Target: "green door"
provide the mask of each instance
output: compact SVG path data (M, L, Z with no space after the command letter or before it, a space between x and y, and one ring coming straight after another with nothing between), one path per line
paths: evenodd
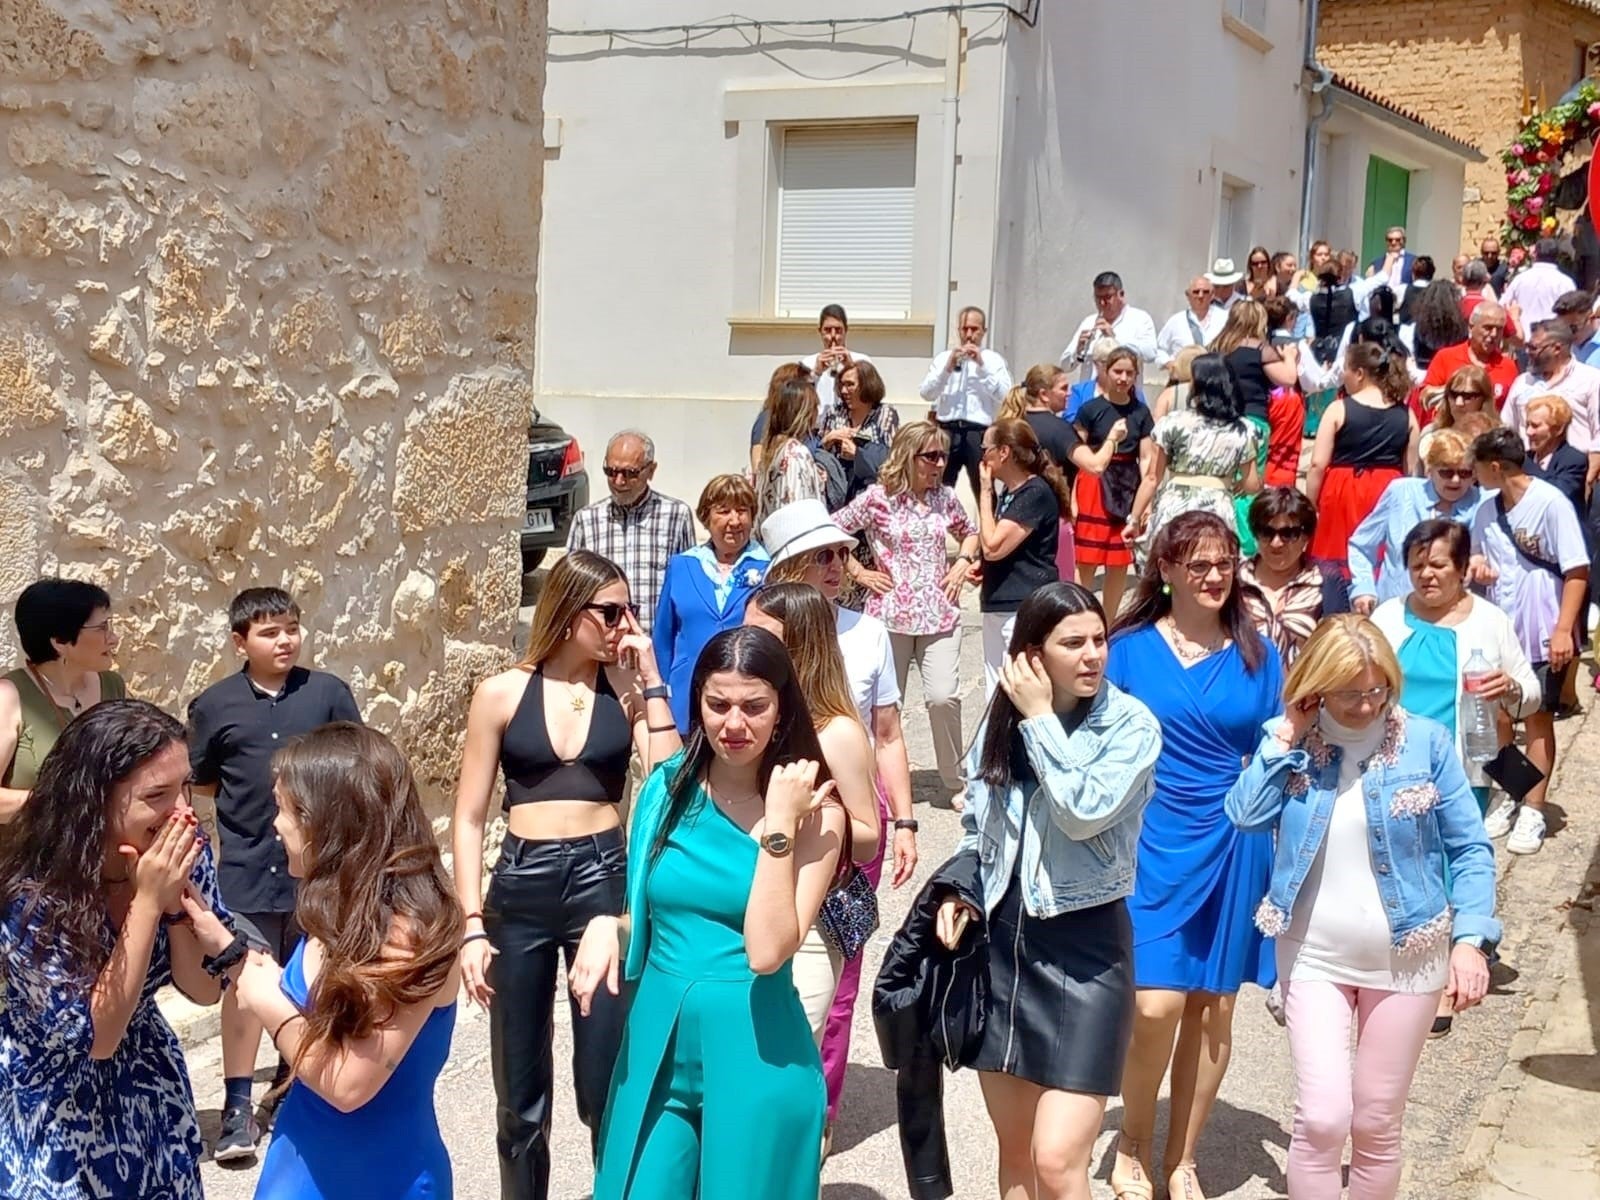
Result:
M1364 274L1367 265L1385 253L1385 234L1390 227L1406 225L1409 199L1409 170L1376 156L1370 156L1368 160L1361 259L1359 273Z

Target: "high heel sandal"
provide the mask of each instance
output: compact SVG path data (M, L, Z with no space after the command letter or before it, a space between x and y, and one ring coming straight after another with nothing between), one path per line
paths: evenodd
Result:
M1154 1200L1154 1190L1152 1182L1148 1179L1145 1167L1138 1154L1139 1144L1119 1135L1110 1179L1114 1200Z
M1170 1200L1207 1200L1200 1187L1195 1162L1181 1163L1171 1171L1168 1181L1168 1193Z

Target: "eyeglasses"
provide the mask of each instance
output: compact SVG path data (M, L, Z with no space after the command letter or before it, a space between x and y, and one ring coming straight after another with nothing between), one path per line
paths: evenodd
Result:
M1367 689L1349 689L1326 692L1324 699L1336 701L1344 705L1353 706L1361 702L1376 705L1386 702L1392 692L1387 684Z
M1183 564L1190 578L1196 580L1204 580L1214 572L1225 578L1231 577L1235 572L1237 564L1232 558L1215 560L1191 560Z
M1257 260L1253 259L1248 262L1251 267L1265 267L1270 266L1270 260L1264 259Z
M996 450L998 448L994 445L985 443L980 446L981 455L986 455Z
M1477 478L1474 468L1450 468L1440 467L1434 469L1434 473L1443 479L1455 481L1469 481Z
M1307 527L1301 524L1290 524L1292 525L1270 526L1256 531L1259 541L1272 543L1277 542L1287 543L1309 535Z
M96 632L103 631L107 636L114 635L114 619L109 617L102 621L91 624L85 624L80 627L80 631L92 631Z
M1210 296L1214 294L1213 289L1209 288L1195 288L1188 290L1188 295L1194 297Z
M918 460L932 464L941 464L947 462L949 457L948 453L944 451L927 451L923 452L918 452L915 456Z
M625 604L612 602L598 604L592 603L585 604L582 608L599 614L600 619L606 628L614 628L622 621L624 613L637 617L638 613L637 605L631 603Z
M603 465L601 469L604 476L608 478L616 478L631 481L638 478L649 469L649 465L642 467L615 467L608 465Z
M848 550L838 547L824 547L813 551L813 560L816 565L823 567L829 567L836 559L842 562L848 557Z

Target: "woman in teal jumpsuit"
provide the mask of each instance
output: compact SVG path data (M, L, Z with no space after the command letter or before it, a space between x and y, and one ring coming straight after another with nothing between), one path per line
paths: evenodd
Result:
M654 771L637 800L624 918L597 917L588 928L572 969L572 988L584 1010L599 986L617 992L619 971L630 987L629 1012L600 1140L594 1200L816 1200L826 1096L820 1059L791 977L790 960L816 916L837 867L845 825L804 702L782 643L762 629L740 628L720 633L709 642L693 672L686 749Z

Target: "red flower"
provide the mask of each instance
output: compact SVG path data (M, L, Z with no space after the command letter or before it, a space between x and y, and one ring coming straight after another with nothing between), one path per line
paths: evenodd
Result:
M1537 182L1537 189L1540 195L1546 194L1553 188L1555 179L1553 173L1547 172L1539 176Z

